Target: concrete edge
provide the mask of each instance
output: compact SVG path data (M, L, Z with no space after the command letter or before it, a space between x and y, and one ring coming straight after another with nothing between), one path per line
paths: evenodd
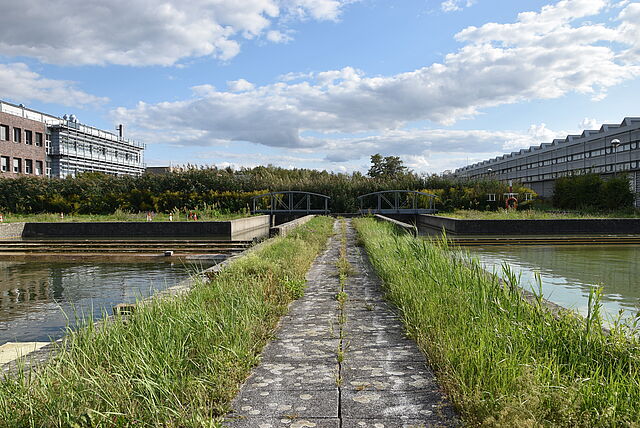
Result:
M276 226L270 228L269 235L270 237L279 236L285 236L291 231L300 225L305 224L317 215L307 215L305 216L280 225Z
M375 214L374 217L376 220L381 221L388 222L400 228L409 233L416 238L418 235L418 230L416 226L396 220L379 214Z

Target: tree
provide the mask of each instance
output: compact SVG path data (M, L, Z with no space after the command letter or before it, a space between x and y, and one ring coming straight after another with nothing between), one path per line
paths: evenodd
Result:
M403 161L397 156L388 156L384 157L378 153L378 154L371 155L371 166L367 174L372 178L396 178L402 176L407 172L407 167L403 166Z

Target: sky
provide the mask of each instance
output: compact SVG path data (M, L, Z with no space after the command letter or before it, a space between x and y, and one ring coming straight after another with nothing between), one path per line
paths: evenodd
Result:
M82 123L109 130L123 122L126 136L146 144L145 161L148 166L195 164L237 168L271 164L288 168L313 168L340 172L367 171L372 153L397 156L418 173L439 173L534 145L640 115L640 0L211 0L47 0L0 0L0 99L54 115L75 114Z

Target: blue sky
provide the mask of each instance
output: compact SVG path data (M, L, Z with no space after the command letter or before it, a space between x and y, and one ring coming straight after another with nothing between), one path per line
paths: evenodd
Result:
M124 122L127 136L147 144L147 165L198 164L239 167L266 164L345 171L367 170L370 154L397 155L418 172L437 173L473 162L610 123L618 123L626 116L640 116L636 95L640 93L640 2L625 0L572 0L550 1L474 0L205 0L152 2L148 0L51 0L44 9L39 0L6 3L0 18L0 98L59 116L74 112L81 122L107 129Z

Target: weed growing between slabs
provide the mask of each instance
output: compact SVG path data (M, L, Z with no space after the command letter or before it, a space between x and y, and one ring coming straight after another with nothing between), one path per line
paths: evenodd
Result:
M603 332L599 311L599 293L594 292L590 301L590 315L586 320L567 310L555 316L546 309L540 297L532 303L524 301L516 279L507 273L504 283L486 274L478 264L459 252L448 249L446 241L430 242L400 234L394 226L369 219L359 219L354 222L374 266L384 282L387 295L399 308L408 331L426 354L438 377L468 425L511 426L639 426L640 419L640 342L627 327L619 324L608 334Z
M280 237L235 262L208 283L200 284L187 295L155 300L139 307L127 321L120 319L95 326L91 323L69 334L51 362L37 371L6 378L0 384L0 426L12 427L125 426L151 426L184 427L217 426L216 418L225 414L242 381L257 362L259 353L271 335L279 317L285 313L289 303L302 295L306 272L332 233L332 219L317 217L284 237Z

